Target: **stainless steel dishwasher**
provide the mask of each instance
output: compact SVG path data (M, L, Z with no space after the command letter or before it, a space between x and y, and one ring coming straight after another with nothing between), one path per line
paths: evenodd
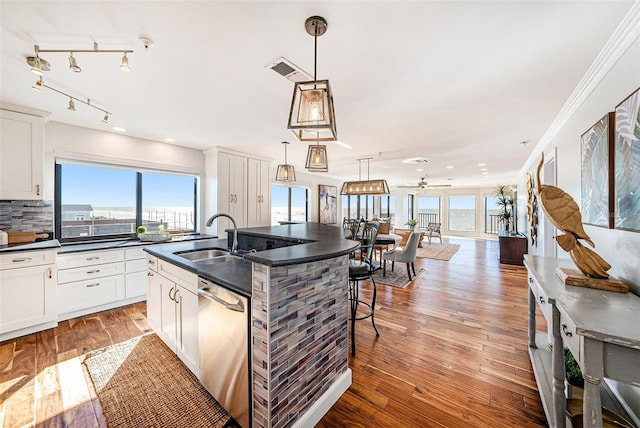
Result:
M198 313L200 382L243 428L250 428L249 361L249 316L248 299L213 282L200 278L199 283Z

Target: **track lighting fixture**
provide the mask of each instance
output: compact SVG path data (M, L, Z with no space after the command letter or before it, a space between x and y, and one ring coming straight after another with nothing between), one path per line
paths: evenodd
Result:
M69 68L73 71L77 73L81 72L81 68L77 65L76 59L73 56L73 52L70 52L69 61Z
M42 77L40 77L38 81L36 81L34 85L33 84L32 89L38 92L41 92L43 84L44 83Z
M50 64L45 60L36 55L35 57L27 57L27 62L31 67L31 71L38 76L42 76L44 71L50 71Z
M90 99L84 100L52 87L44 83L42 76L33 86L32 88L40 93L42 88L46 88L51 90L64 96L69 98L68 110L75 111L75 105L74 101L77 101L95 109L105 113L105 115L102 121L107 124L109 117L111 113L104 109L96 106L92 104Z
M130 67L128 61L127 53L133 53L133 50L119 49L112 50L110 49L99 49L98 45L95 41L92 49L83 50L73 49L40 49L38 45L34 45L35 57L27 57L27 62L31 67L32 72L38 75L42 75L44 71L50 71L51 68L49 62L39 57L40 53L69 53L69 68L75 72L80 72L81 68L77 64L76 58L72 54L77 53L120 53L124 54L120 66L123 71L130 71Z
M127 59L126 52L125 52L122 58L120 67L123 71L128 72L131 70L129 66L128 57Z

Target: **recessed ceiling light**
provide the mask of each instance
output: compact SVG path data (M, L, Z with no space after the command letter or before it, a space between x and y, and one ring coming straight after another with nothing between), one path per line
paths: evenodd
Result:
M175 142L175 139L171 138L164 138L165 143L166 142L171 143Z
M485 163L478 163L478 166L482 167L488 165Z
M416 170L417 172L421 172L425 169L421 168L417 168Z
M484 171L488 171L488 168L482 168L479 170Z
M446 166L447 169L451 169L455 168L451 165Z
M112 129L115 131L122 132L126 132L126 129L121 127L113 127Z
M485 171L486 172L482 172L482 175L488 175L489 173Z
M446 180L450 181L454 181L456 179L454 178L449 178Z

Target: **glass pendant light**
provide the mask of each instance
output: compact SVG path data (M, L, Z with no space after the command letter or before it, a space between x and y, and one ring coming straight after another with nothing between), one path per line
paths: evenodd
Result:
M316 74L317 64L317 38L327 32L327 23L325 19L319 16L312 16L305 21L305 27L308 34L314 36L314 81L296 82L290 111L288 127L300 142L319 141L337 141L337 134L332 92L328 80L317 80Z
M294 166L287 163L287 148L288 142L282 142L283 145L285 145L285 163L277 166L277 171L275 181L284 182L296 182L295 171Z

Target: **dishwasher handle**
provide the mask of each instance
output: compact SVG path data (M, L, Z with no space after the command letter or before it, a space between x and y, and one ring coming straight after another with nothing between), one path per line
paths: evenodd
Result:
M203 297L210 300L214 301L224 306L226 309L238 312L244 312L245 308L242 301L238 298L236 302L227 302L222 298L215 294L212 288L198 288L198 294Z

